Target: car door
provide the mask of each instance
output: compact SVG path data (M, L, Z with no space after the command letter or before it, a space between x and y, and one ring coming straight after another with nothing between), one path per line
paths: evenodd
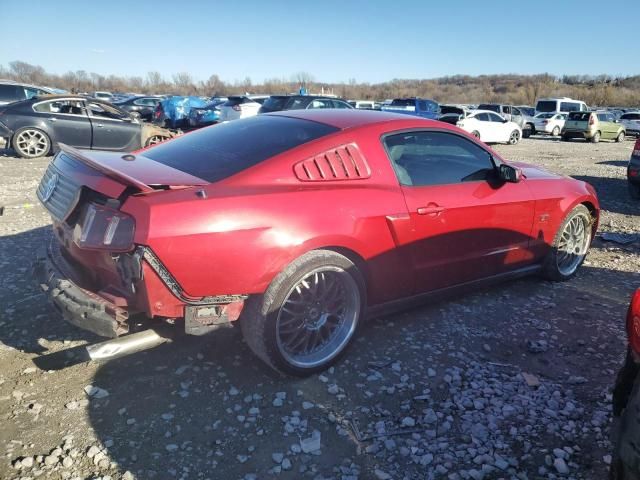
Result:
M93 138L91 148L95 149L114 150L125 150L129 148L138 148L141 146L140 141L141 129L140 124L133 122L131 117L125 112L103 102L87 101L87 109L92 126Z
M59 99L39 102L33 105L33 110L45 123L51 135L53 141L57 143L62 143L79 148L91 148L92 138L92 128L83 101L76 99Z
M523 114L519 109L515 107L511 107L511 120L522 128L524 124L525 123Z
M510 134L513 129L513 125L512 125L499 115L491 112L487 114L489 117L489 122L491 126L493 132L492 137L492 142L506 142L508 139Z
M494 138L496 134L492 125L488 112L483 112L477 114L472 118L476 120L475 128L479 132L480 136L480 140L486 143L494 141Z
M458 133L433 130L419 130L386 135L383 142L402 189L412 227L400 235L397 241L413 267L415 279L415 294L447 287L515 270L534 261L530 243L535 203L532 195L524 181L517 183L505 183L498 180L495 162L490 151Z

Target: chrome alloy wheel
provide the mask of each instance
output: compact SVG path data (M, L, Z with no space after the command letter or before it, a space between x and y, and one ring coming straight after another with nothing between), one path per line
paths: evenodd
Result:
M282 356L291 364L303 368L310 368L328 362L340 353L349 342L357 327L361 306L361 297L359 289L351 274L337 266L323 266L308 273L290 289L280 309L276 322L277 345Z
M167 137L160 135L154 135L150 137L149 138L146 143L146 146L150 146L155 145L161 143L167 139Z
M44 133L38 130L31 129L27 129L18 134L15 144L20 153L27 157L37 157L45 155L49 149L49 139Z
M587 253L591 235L588 219L582 215L575 215L566 225L558 242L556 259L558 269L563 275L567 276L572 275L579 266Z

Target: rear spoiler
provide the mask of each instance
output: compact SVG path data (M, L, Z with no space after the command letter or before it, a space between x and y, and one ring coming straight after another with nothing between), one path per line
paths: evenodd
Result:
M110 168L106 165L95 161L78 150L60 142L58 145L62 152L76 160L94 169L99 171L112 179L117 180L126 184L137 188L144 193L154 192L155 190L148 185L120 171Z

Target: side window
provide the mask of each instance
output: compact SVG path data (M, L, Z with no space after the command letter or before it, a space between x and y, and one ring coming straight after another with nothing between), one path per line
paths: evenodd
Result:
M503 113L506 114L510 114L512 113L511 108L510 106L503 106Z
M486 122L490 121L490 118L488 113L480 113L476 115L473 117L480 121L486 121Z
M491 122L502 123L503 121L503 119L498 115L491 113L486 114L488 115Z
M613 114L607 114L607 121L610 122L615 122L615 118Z
M112 119L119 120L125 117L120 111L108 105L101 103L97 103L89 103L88 107L90 111L92 116L99 117L107 119Z
M598 113L597 116L598 120L601 121L607 121L607 117L606 114L602 113Z
M0 84L0 101L7 102L12 102L25 99L24 91L19 87L15 85L4 85Z
M454 184L471 181L484 181L494 172L494 165L490 154L479 146L468 140L455 134L440 132L430 132L422 131L398 134L385 137L383 141L390 160L401 184L409 186L429 186Z
M517 116L521 116L523 115L521 111L518 109L514 107L512 109L512 114Z
M349 105L344 102L336 100L333 100L332 103L334 108L341 109L349 109L350 107Z
M316 109L333 108L330 100L321 99L317 99L312 101L310 105L307 107L310 109Z
M417 101L417 107L419 111L427 111L427 105L425 101L421 100L419 101Z
M79 101L61 100L63 101L52 101L40 103L33 106L34 111L41 113L60 114L85 116L81 100Z

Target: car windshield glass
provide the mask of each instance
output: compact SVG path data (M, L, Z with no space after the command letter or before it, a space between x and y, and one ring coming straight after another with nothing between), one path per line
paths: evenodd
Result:
M553 112L557 110L557 102L555 101L539 101L536 106L536 110L539 112Z
M231 176L276 155L339 130L335 127L306 120L275 116L258 116L219 125L214 128L203 129L154 147L145 153L146 157L210 182L215 182Z
M588 121L591 114L590 112L573 112L569 113L568 118L569 120L578 121Z
M415 100L413 99L395 99L391 102L390 106L402 107L415 107Z

